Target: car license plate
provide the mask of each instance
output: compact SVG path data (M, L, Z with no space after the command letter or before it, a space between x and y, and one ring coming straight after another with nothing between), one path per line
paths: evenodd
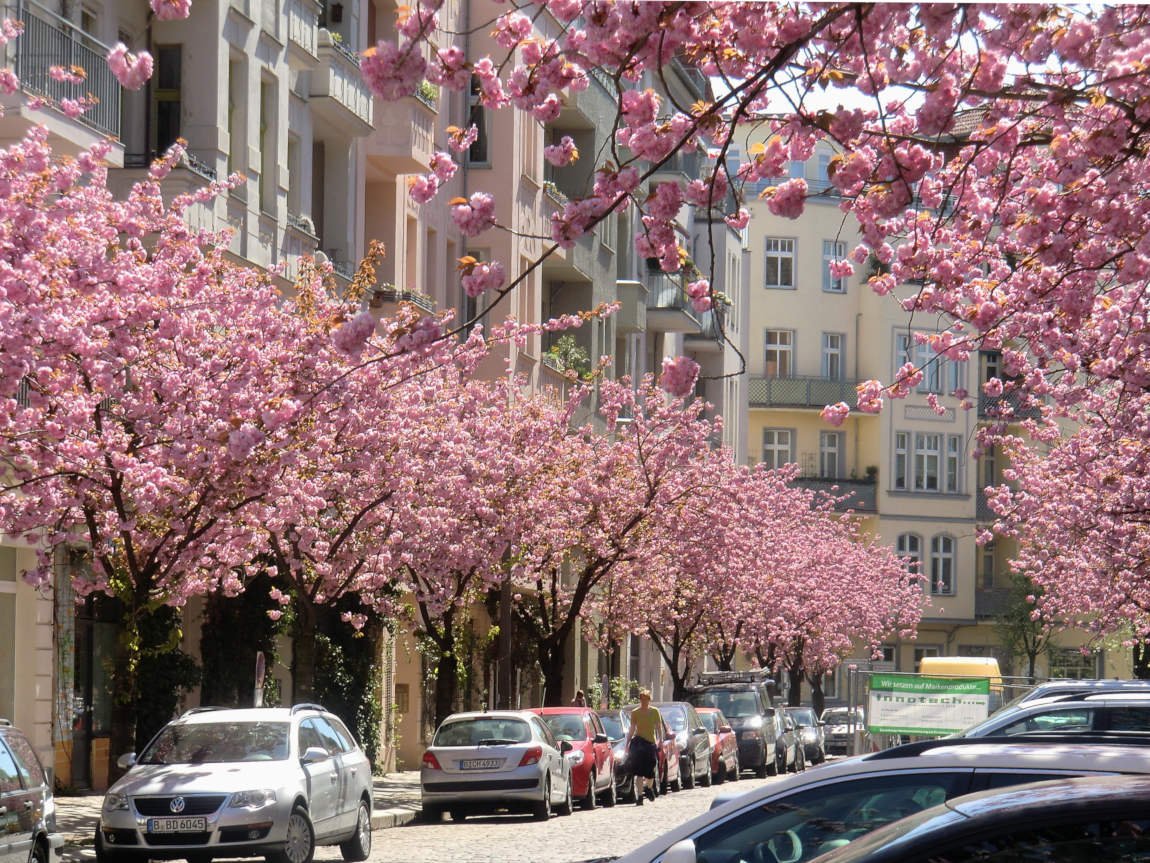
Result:
M148 819L148 833L154 833L204 832L207 828L207 822L205 817L165 817Z
M472 770L495 769L503 765L503 759L464 759L460 761L460 769L465 770Z

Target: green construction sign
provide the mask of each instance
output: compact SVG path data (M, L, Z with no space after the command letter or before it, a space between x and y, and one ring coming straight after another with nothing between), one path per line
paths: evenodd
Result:
M937 736L958 732L986 718L989 712L990 682L989 678L957 677L929 677L876 673L871 675L866 728L873 733Z

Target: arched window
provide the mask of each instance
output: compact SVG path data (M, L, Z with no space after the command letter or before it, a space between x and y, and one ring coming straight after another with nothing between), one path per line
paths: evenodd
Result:
M955 591L955 543L953 538L947 535L935 535L931 541L930 572L930 592L934 595L953 595Z

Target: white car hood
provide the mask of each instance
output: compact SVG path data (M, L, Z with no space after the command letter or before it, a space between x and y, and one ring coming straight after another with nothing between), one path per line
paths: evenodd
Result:
M137 765L111 787L109 791L131 796L230 792L268 788L275 789L300 780L299 767L287 761L273 763L230 763L154 765Z

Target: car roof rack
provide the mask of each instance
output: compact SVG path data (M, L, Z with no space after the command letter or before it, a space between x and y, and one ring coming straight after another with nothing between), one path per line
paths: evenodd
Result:
M328 712L324 706L314 703L299 703L294 705L290 708L292 714L306 710L313 710L323 712Z
M185 717L196 714L216 711L230 709L230 708L219 706L199 706L187 710L180 716Z
M1017 734L980 737L947 737L911 742L866 755L866 760L871 761L915 756L932 749L969 746L983 744L1058 744L1077 743L1095 745L1103 744L1141 746L1150 746L1150 732L1136 731L1110 731L1106 732L1033 732Z
M731 683L774 683L775 681L769 670L760 669L747 671L715 671L701 672L698 676L697 685L701 686L705 685Z

